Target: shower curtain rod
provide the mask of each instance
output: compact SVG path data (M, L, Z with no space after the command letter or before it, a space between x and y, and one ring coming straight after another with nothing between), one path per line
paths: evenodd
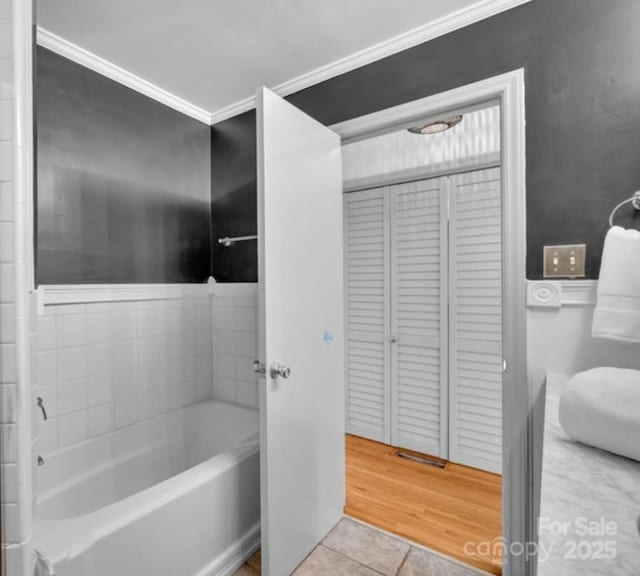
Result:
M230 246L236 242L252 240L255 240L259 237L256 235L251 235L247 236L229 237L219 238L218 243L226 247Z

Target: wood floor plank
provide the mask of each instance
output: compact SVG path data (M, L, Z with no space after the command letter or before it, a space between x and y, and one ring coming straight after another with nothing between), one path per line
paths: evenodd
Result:
M466 542L491 542L501 537L501 476L447 461L444 468L397 457L397 448L347 434L346 447L347 491L345 513L361 520L478 567L493 574L501 574L500 559L488 556L469 557L463 550Z

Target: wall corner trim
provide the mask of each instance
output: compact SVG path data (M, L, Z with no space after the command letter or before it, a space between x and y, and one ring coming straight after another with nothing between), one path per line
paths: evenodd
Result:
M208 125L211 125L211 113L164 89L77 45L41 27L37 27L37 44L112 80L184 114Z
M595 306L596 302L597 280L544 280L542 281L527 281L527 308L533 309L538 308L558 309L569 306Z
M158 300L193 298L209 298L209 287L207 283L193 284L110 284L44 285L39 286L37 290L41 295L41 306L106 302Z

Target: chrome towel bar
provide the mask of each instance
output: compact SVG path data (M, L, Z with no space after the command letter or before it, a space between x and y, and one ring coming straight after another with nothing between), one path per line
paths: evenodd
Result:
M613 225L613 220L616 213L619 209L627 204L631 204L635 210L640 210L640 191L636 191L631 198L629 198L617 204L611 212L609 218L609 226L612 227Z

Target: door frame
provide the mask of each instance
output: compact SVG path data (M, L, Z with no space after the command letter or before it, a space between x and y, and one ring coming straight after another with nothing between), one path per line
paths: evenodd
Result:
M503 576L524 576L533 572L532 564L524 554L528 542L535 540L535 522L533 518L531 422L532 399L529 391L526 352L526 196L525 107L524 68L516 70L400 105L329 126L342 137L342 145L384 133L417 121L423 123L444 113L472 109L497 100L501 108L501 149L502 225L503 236L502 251L502 325L504 365L502 403L502 496Z

